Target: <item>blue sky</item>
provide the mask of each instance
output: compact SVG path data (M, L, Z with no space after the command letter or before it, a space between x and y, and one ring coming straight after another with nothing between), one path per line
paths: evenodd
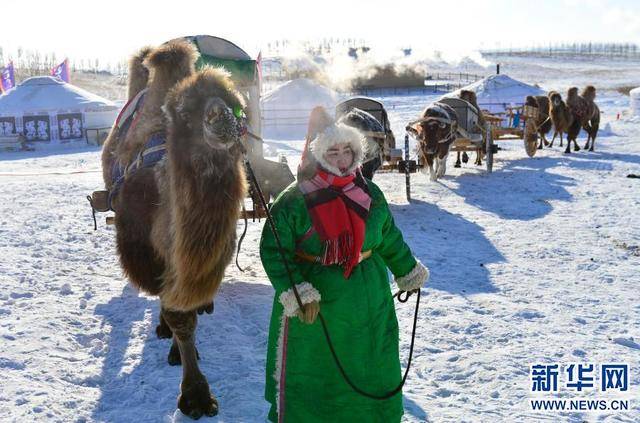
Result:
M136 1L132 0L41 2L20 1L15 16L3 15L0 27L0 46L4 48L5 54L15 52L18 46L43 52L55 52L58 57L100 57L102 61L114 61L125 58L137 48L145 44L156 44L178 36L194 34L207 34L225 37L235 42L254 55L270 41L277 39L303 40L335 37L364 39L374 46L393 48L411 46L417 49L442 49L472 50L482 47L503 47L579 41L627 41L640 42L640 1L626 0L526 0L392 1L371 0L361 1L330 0L307 2L301 0L263 1L234 0L216 1Z

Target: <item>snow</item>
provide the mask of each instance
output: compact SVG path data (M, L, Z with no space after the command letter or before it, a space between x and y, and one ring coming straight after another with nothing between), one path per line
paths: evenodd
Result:
M478 421L638 421L640 384L640 317L638 268L640 264L639 181L625 176L640 173L640 118L621 113L629 108L629 97L605 89L597 95L605 128L596 141L596 152L565 155L560 148L539 150L534 158L527 158L521 141L502 141L492 174L468 164L458 170L450 165L446 176L435 184L422 174L412 175L412 204L406 203L403 174L380 173L373 179L384 191L396 221L417 257L431 269L431 278L423 293L412 369L404 390L405 422ZM99 149L75 144L26 152L0 154L0 379L0 420L68 422L190 422L175 409L182 371L165 363L171 342L155 338L159 304L156 298L137 293L123 277L115 254L114 231L98 214L98 231L94 231L86 195L102 187ZM239 260L245 273L230 265L212 315L201 316L197 333L200 365L220 403L220 416L200 421L240 422L264 421L268 410L263 398L267 332L273 291L262 268L257 247L264 222L250 222ZM631 367L629 391L619 398L630 398L631 410L596 413L533 411L529 408L530 389L529 366L536 363L628 363ZM414 118L436 96L392 96L381 98L400 143L405 123ZM268 139L265 147L274 157L283 153L295 170L304 142L300 139ZM401 360L406 366L415 299L396 306L401 332ZM575 394L563 389L560 398L596 398L598 393Z
M331 114L338 101L338 94L332 90L309 79L301 78L286 82L266 94L261 101L263 124L263 134L265 138L280 139L299 139L304 138L307 130L309 114L313 108L320 105L328 109Z
M460 90L469 90L475 92L477 97L478 105L482 108L494 113L504 111L505 106L523 104L526 97L530 95L546 95L546 92L540 88L514 79L504 74L492 75L468 85L450 94L445 95L445 97L459 97Z
M631 90L629 94L630 95L631 107L631 113L636 116L640 116L640 87Z
M57 78L49 76L40 76L27 79L0 97L0 115L21 115L26 112L44 112L64 110L98 111L109 110L117 110L117 106L109 100L70 84L64 82Z

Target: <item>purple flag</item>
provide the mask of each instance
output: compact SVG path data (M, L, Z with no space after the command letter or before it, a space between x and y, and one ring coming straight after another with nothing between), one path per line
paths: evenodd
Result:
M51 75L59 78L64 81L68 83L70 82L70 74L69 70L68 59L65 59L62 63L52 69L51 74Z
M9 62L8 66L1 68L0 75L0 91L6 92L7 91L15 86L15 76L14 71L13 62Z

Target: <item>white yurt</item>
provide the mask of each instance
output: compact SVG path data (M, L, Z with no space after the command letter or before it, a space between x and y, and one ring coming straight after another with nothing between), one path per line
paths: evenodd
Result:
M0 136L9 136L15 134L22 134L27 142L47 142L52 143L91 138L97 137L101 130L104 135L113 124L120 109L115 103L78 87L51 76L40 76L27 79L0 97Z
M632 116L640 116L640 87L633 89L630 92L630 104L631 112Z
M485 109L492 113L503 112L507 106L516 106L524 104L525 98L530 95L546 95L547 93L540 88L514 79L504 74L498 74L487 77L446 95L443 97L458 97L460 90L469 90L476 93L478 104L481 109Z
M331 115L338 101L338 96L336 92L310 79L302 78L289 81L268 92L262 99L261 103L263 122L263 137L274 139L304 139L306 135L309 117L312 109L318 106L324 106Z

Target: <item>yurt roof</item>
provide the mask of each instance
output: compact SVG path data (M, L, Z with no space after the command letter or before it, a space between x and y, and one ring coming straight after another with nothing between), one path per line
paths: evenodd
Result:
M316 106L324 106L329 108L333 108L337 102L338 96L334 91L312 80L304 78L289 81L283 84L266 94L261 101L265 109L289 110L306 109L311 109Z
M547 93L540 88L514 79L504 74L492 75L481 80L477 81L458 90L444 96L445 97L457 97L461 90L469 90L475 92L479 104L520 104L524 103L526 96L531 95L544 95Z
M98 111L113 110L117 109L116 103L78 87L51 76L38 76L27 79L0 97L0 114L5 115L57 111L61 110Z

